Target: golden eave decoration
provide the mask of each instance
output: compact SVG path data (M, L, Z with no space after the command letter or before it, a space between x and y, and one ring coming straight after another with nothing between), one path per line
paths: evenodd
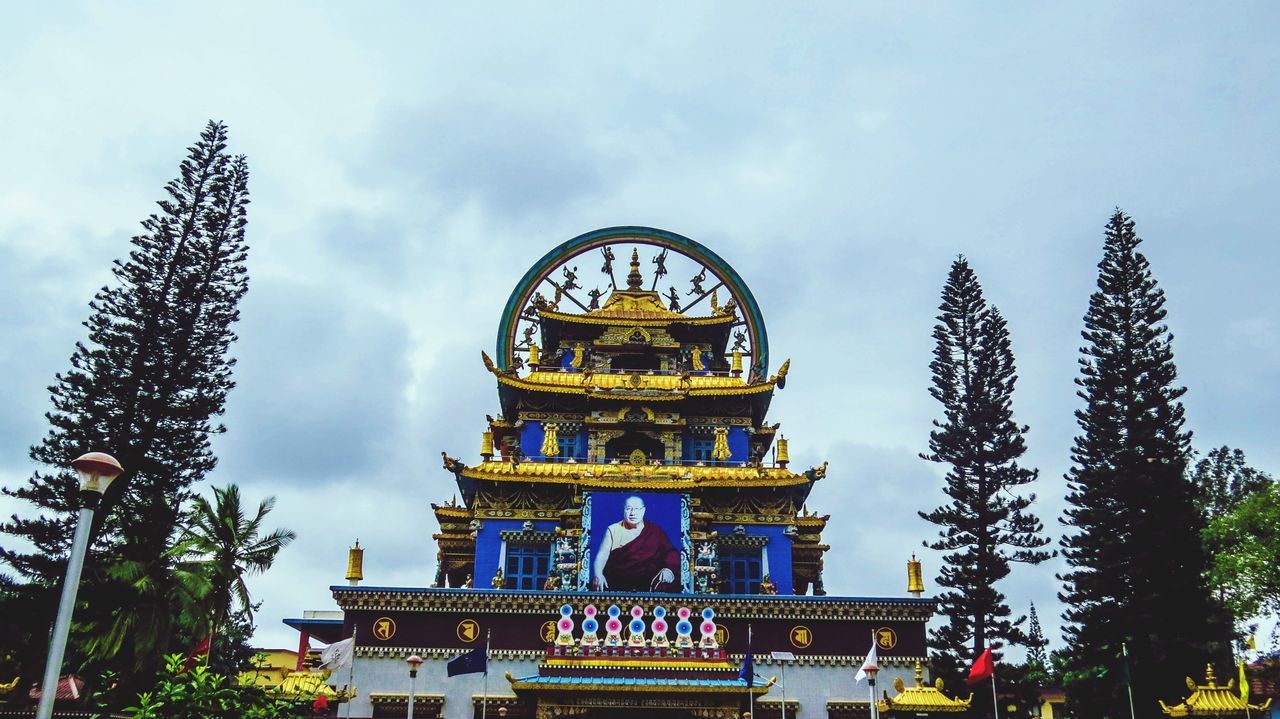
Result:
M780 487L810 484L809 478L782 468L770 467L739 467L680 465L649 465L553 462L514 462L486 461L472 467L464 467L458 472L459 476L477 480L571 484L587 487L631 487L639 483L655 488L662 487L722 486L729 487Z
M907 687L900 677L894 680L894 689L899 693L891 698L886 691L883 698L877 702L878 709L883 712L892 711L905 712L963 712L969 709L973 695L963 700L946 696L942 691L943 683L941 679L937 679L934 686L926 686L923 681L923 670L921 662L917 661L915 665L914 686Z
M1229 680L1226 686L1218 686L1213 666L1209 663L1206 667L1206 685L1197 685L1189 676L1186 680L1188 688L1192 693L1183 703L1171 707L1160 701L1162 712L1173 717L1198 716L1231 716L1244 715L1249 712L1265 712L1273 700L1269 698L1262 705L1251 705L1241 698L1234 679Z
M776 377L765 382L749 383L739 377L665 374L565 372L534 371L523 377L502 373L495 368L494 373L500 384L531 391L561 394L587 395L612 399L640 401L669 401L692 397L749 395L772 392L776 384Z

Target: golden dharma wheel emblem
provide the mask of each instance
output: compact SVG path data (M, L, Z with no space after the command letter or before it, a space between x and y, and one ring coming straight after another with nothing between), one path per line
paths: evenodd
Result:
M728 643L730 638L730 634L727 628L722 625L717 625L714 637L717 643L722 647L726 646Z
M637 467L641 467L647 464L647 456L641 449L635 449L630 454L628 459L631 465Z
M809 647L812 643L813 637L812 631L808 627L801 625L797 625L791 629L789 637L791 643L795 648L802 649Z
M388 617L379 617L373 624L372 632L375 638L385 642L390 639L396 634L396 624L394 620Z
M473 642L478 638L480 626L475 620L469 619L465 619L458 623L456 631L457 637L462 641L468 643Z
M556 623L552 621L545 621L540 628L540 636L543 641L547 642L551 642L555 640L557 635L557 630Z
M879 649L890 650L897 646L898 640L896 633L893 629L886 627L881 627L875 631L876 643Z

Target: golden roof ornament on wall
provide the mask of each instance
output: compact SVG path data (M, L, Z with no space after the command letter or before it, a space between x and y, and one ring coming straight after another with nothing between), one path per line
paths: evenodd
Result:
M964 700L946 696L943 692L943 681L938 678L933 686L924 685L922 663L918 660L915 665L914 686L907 687L900 677L895 679L893 685L897 695L892 698L884 691L884 697L876 703L881 712L900 712L904 714L913 713L945 712L950 713L968 711L972 700L972 693Z

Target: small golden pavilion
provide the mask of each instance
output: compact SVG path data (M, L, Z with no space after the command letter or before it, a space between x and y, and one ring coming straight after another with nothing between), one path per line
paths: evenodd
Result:
M1229 680L1225 686L1219 686L1212 663L1206 666L1206 684L1198 685L1189 676L1186 680L1188 689L1191 693L1183 702L1174 706L1169 706L1160 701L1162 712L1173 717L1202 716L1211 717L1243 717L1249 715L1264 716L1272 701L1269 697L1262 705L1251 705L1242 696L1234 678Z

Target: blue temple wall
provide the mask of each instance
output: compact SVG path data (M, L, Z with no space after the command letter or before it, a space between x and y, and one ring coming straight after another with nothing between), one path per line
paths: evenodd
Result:
M768 561L770 578L776 586L778 595L793 595L794 589L792 573L792 555L791 538L785 535L785 525L746 525L746 531L748 535L768 537L768 542L765 548ZM736 525L722 524L712 524L711 529L723 536L732 534Z
M545 435L542 421L526 421L520 432L520 443L522 455L531 459L546 459L541 450ZM580 462L586 457L587 433L585 429L575 433L574 455ZM557 437L562 438L567 437L567 433L560 432Z
M502 542L500 533L504 531L521 531L525 520L507 519L489 519L482 521L476 540L475 569L473 576L473 587L479 589L491 589L493 576L498 566ZM534 531L554 531L558 524L554 521L534 521Z
M731 455L729 461L738 462L742 462L747 461L749 454L749 438L745 428L739 427L729 427L727 439Z

